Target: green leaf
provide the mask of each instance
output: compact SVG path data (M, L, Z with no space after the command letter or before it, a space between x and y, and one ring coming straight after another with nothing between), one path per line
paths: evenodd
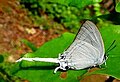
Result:
M111 51L109 52L107 61L106 62L106 66L104 68L100 68L102 69L90 73L86 73L86 69L82 70L75 71L77 70L71 70L67 71L67 77L63 79L63 78L59 77L61 76L61 72L59 71L55 74L53 74L53 72L56 66L56 63L55 65L51 63L35 62L22 61L20 65L21 69L17 72L14 74L22 78L27 79L32 82L36 82L40 81L45 82L47 81L52 82L72 82L70 81L78 82L81 75L86 74L82 77L88 76L86 75L96 74L100 74L109 75L116 78L120 79L120 67L119 69L120 63L119 64L120 56L120 40L119 35L120 37L120 25L114 25L107 23L108 24L104 23L104 26L103 23L100 25L103 25L101 29L100 30L101 33L104 41L106 51L111 44L115 39L116 41L116 43L117 47L116 47ZM51 58L49 57L57 58L59 53L62 53L72 42L75 36L74 35L69 33L66 33L61 36L46 43L36 51L35 52L26 54L24 57L46 57Z
M116 46L113 50L109 52L108 59L106 62L106 68L98 71L96 71L96 73L107 74L113 77L120 79L120 66L119 68L120 64L120 61L119 63L120 57L120 37L119 39L120 35L120 25L113 25L109 24L108 26L103 26L105 27L101 29L101 31L103 35L104 41L106 45L105 45L107 49L109 47L113 40L116 40Z
M37 49L38 50L32 53L28 53L23 56L27 58L33 57L48 58L58 58L59 54L62 53L66 48L67 50L67 48L72 42L75 36L74 34L69 33L65 33L59 37L52 40L48 42L47 42L39 48ZM55 64L43 62L32 62L24 61L21 63L21 67L25 67L38 66L51 66L52 64L52 66Z
M5 80L4 79L0 77L0 82L5 82Z
M115 8L116 12L120 12L120 0L116 0L116 7Z
M50 41L46 43L42 46L39 48L38 49L34 54L35 54L40 57L54 57L54 58L58 57L58 54L63 52L64 50L68 48L68 46L72 43L75 36L74 34L68 33L64 33L64 34L57 38Z
M67 71L67 77L63 79L63 78L60 77L61 73L59 70L56 74L53 74L53 72L56 66L54 64L50 63L38 62L34 62L22 61L20 64L21 69L16 71L19 71L15 73L17 74L16 75L22 78L27 79L32 82L48 82L46 81L53 82L64 82L68 81L66 82L75 81L79 81L78 77L86 72L86 70L82 70L78 71L72 70ZM46 43L35 52L33 53L28 53L23 57L53 57L57 58L59 53L62 53L72 42L75 36L76 35L74 35L70 33L64 33L63 35Z
M30 48L31 48L32 51L36 51L37 49L37 47L32 43L25 39L24 39L21 41L25 44Z

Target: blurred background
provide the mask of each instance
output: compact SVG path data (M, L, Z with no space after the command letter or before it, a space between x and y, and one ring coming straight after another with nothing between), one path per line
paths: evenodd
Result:
M69 32L75 34L76 34L80 27L82 23L86 20L91 20L100 28L103 24L109 25L109 23L113 24L114 25L119 25L120 23L120 0L69 0L0 0L0 82L32 82L19 77L13 76L10 74L7 68L10 68L11 64L11 63L15 62L18 58L20 58L22 54L24 54L28 52L32 52L32 50L27 46L23 43L27 42L23 41L20 40L25 39L30 42L34 44L37 48L43 45L44 43L49 41L59 36L65 32ZM120 82L119 80L115 79L112 78L111 81L106 81L109 77L107 76L98 75L90 77L89 77L84 81L84 80L81 82L96 82L96 81L101 82ZM87 80L90 78L92 80ZM95 80L95 76L97 79Z

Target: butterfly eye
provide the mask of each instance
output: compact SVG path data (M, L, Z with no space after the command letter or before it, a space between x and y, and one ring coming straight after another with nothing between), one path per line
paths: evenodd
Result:
M63 55L62 56L61 54L60 59L65 59L67 57Z
M64 56L61 56L61 59L64 59Z

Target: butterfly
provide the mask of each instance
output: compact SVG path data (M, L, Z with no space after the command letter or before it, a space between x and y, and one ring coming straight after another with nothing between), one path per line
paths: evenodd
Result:
M77 70L84 69L86 68L95 66L103 64L105 61L105 53L104 44L100 33L98 29L94 23L90 21L86 21L81 27L76 35L76 36L72 44L61 54L60 53L58 58L21 58L15 62L19 62L23 60L32 61L38 61L49 62L58 63L59 65L59 66L55 68L54 73L55 73L60 69L65 70L72 69Z

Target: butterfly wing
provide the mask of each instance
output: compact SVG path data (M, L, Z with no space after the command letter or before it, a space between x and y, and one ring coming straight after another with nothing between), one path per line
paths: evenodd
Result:
M90 44L99 50L101 54L102 57L105 52L104 48L104 44L100 33L98 29L95 24L90 21L86 21L81 28L76 37L75 41L80 40L80 41L84 41Z
M68 62L68 63L71 67L72 68L77 69L81 69L86 68L92 66L99 65L103 62L104 56L104 47L101 35L95 24L89 21L86 21L82 26L79 31L74 41L70 46L63 54L66 58L65 58Z

